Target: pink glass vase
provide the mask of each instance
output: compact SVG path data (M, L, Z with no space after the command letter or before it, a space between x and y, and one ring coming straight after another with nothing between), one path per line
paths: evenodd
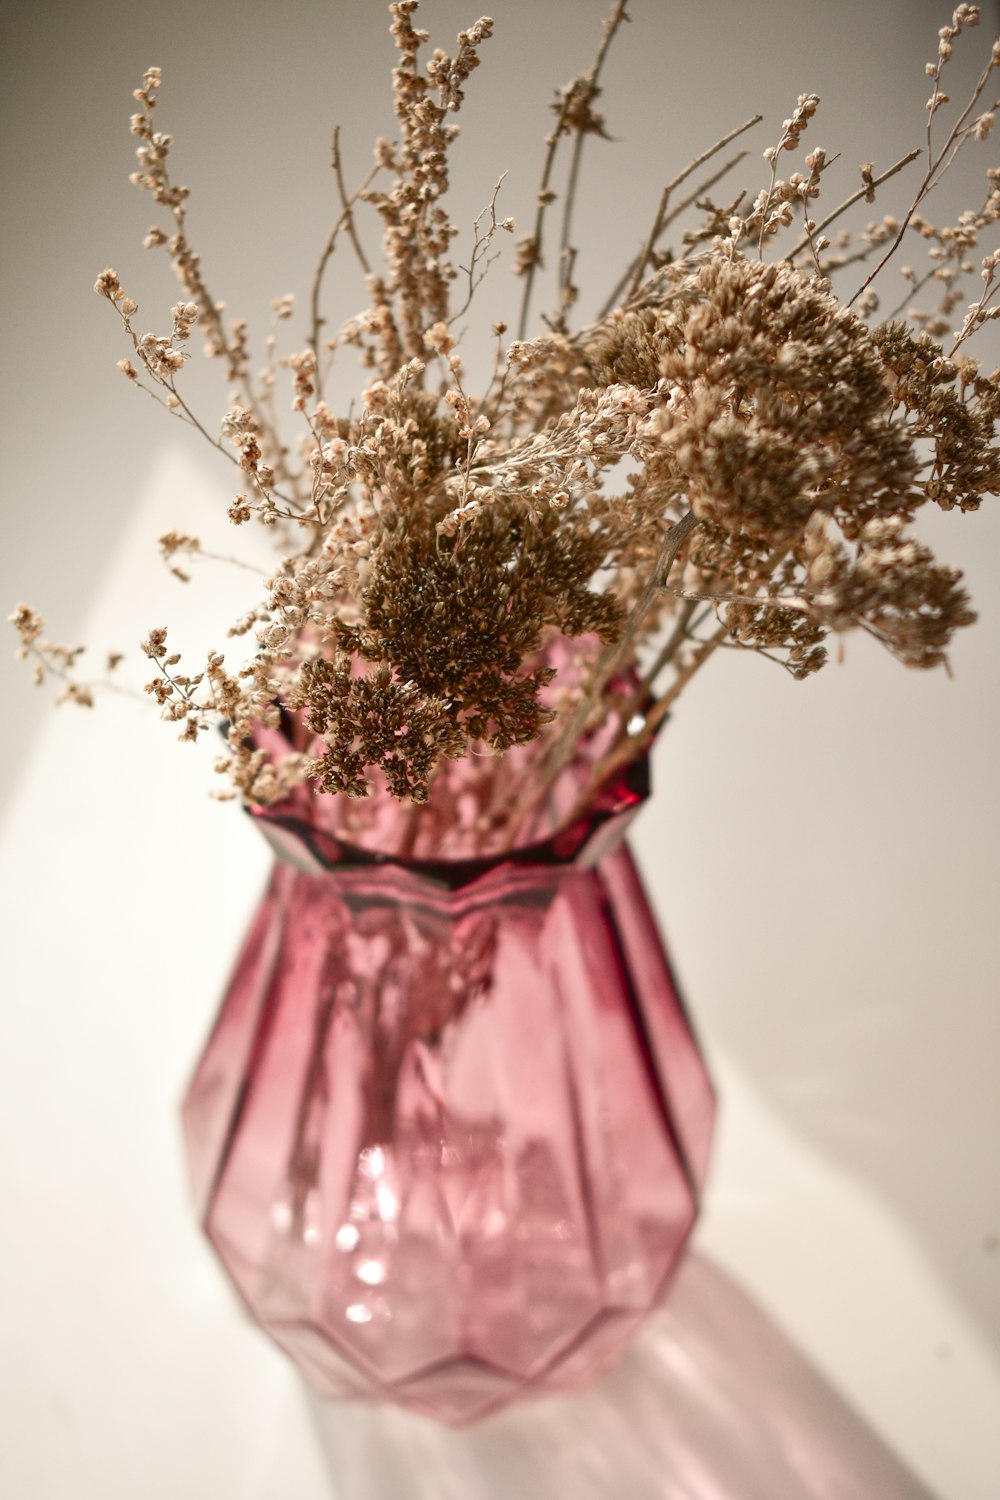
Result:
M280 854L183 1107L189 1166L204 1229L248 1308L321 1394L395 1402L452 1424L468 1423L526 1393L581 1385L621 1355L642 1318L661 1301L695 1220L712 1128L714 1097L622 833L648 791L646 764L638 762L603 787L586 814L546 839L479 857L424 859L372 847L396 819L395 847L419 847L396 804L374 808L368 835L348 841L318 819L317 807L340 801L297 794L275 808L251 810Z

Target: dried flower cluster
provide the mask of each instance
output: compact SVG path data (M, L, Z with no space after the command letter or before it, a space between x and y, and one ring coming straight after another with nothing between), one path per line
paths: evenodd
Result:
M164 335L138 331L136 303L107 269L95 288L117 312L130 348L121 371L226 455L239 473L227 509L232 524L271 527L283 549L262 596L229 633L254 640L248 659L232 667L218 650L188 673L158 627L141 644L154 672L146 690L187 740L221 722L229 734L221 766L245 800L271 802L299 782L356 799L384 786L394 797L424 802L444 762L472 755L496 766L513 746L530 746L530 792L505 807L511 837L598 725L605 735L590 785L645 748L684 685L719 647L751 649L804 678L824 664L828 635L861 628L909 666L938 666L954 631L974 619L957 571L938 563L910 527L923 504L968 511L1000 488L1000 372L983 374L968 344L997 313L999 251L980 247L1000 216L1000 169L986 170L982 202L952 226L933 227L921 207L961 148L988 138L996 107L986 96L1000 60L998 41L966 106L947 125L942 77L958 35L979 22L978 7L960 4L938 38L925 144L879 175L865 162L852 193L827 215L816 209L832 160L817 146L783 179L781 161L798 157L820 100L803 94L765 157L764 186L717 206L709 190L747 156L716 160L757 118L730 131L664 188L648 235L595 323L574 330L572 215L580 154L587 136L604 133L597 78L626 9L613 5L592 67L556 94L532 229L511 247L524 292L517 339L493 326L494 376L484 393L469 390L455 331L512 220L497 217L498 185L478 221L467 266L456 267L446 197L457 113L493 23L484 18L420 64L427 34L414 25L415 0L390 5L398 140L376 142L372 170L349 194L335 137L334 175L340 208L311 287L303 346L278 359L276 329L295 315L293 298L275 301L265 369L253 372L247 327L213 298L187 236L188 191L170 176L171 137L154 128L161 74L150 68L137 92L138 184L166 214L144 243L169 255L183 290ZM231 400L216 436L188 404L182 380L194 329L224 366ZM329 338L322 310L323 275L339 243L348 242L366 276L370 305ZM38 675L65 678L64 696L89 704L93 691L75 677L77 652L46 642L41 617L23 605L11 619ZM850 234L841 216L920 158L921 181L906 212ZM906 237L924 245L927 270L902 267L909 296L881 323L873 281ZM342 417L323 398L331 359L353 349L366 376L356 409ZM556 274L556 312L530 337L535 282L549 268ZM178 578L199 539L172 531L160 542ZM283 377L303 441L290 445L276 413ZM363 211L381 222L382 264L376 269L363 246ZM853 297L838 294L846 268L877 261ZM939 306L919 313L908 304L926 286L938 288ZM282 725L295 749L276 757L267 729ZM677 208L673 195L703 167L708 174ZM561 239L552 239L549 209L560 198ZM980 292L970 304L965 282L980 273ZM555 171L568 151L565 186Z

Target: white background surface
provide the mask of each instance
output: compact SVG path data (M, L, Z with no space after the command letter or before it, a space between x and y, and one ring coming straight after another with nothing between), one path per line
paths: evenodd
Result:
M190 1219L175 1108L267 867L263 843L235 810L206 799L207 756L185 755L130 701L117 701L69 726L54 719L38 742L0 832L0 905L5 917L5 1008L0 1070L4 1200L0 1473L16 1499L274 1497L292 1492L301 1500L338 1495L306 1404L283 1361L243 1320ZM739 1279L927 1484L954 1500L992 1500L999 1463L1000 1368L988 1326L995 1256L985 1244L993 1189L995 1021L988 973L940 989L928 980L958 958L951 938L911 932L908 917L865 900L856 873L885 857L876 828L859 855L856 830L826 837L819 917L783 868L795 838L796 799L749 805L762 830L751 880L713 825L720 813L677 790L708 771L708 743L679 720L659 759L660 791L639 822L637 841L657 908L669 915L675 950L722 1092L720 1136L699 1244ZM160 462L88 628L101 635L127 615L158 610L167 584L144 544L165 507L181 505L180 525L210 499L198 468L173 455ZM838 904L853 911L849 935L835 938ZM432 1447L445 1485L449 1448ZM887 860L893 880L906 881L905 861Z
M995 509L938 520L930 529L941 554L964 566L982 620L954 650L955 677L910 674L851 639L846 663L799 687L765 662L722 659L691 689L658 749L656 798L637 826L637 848L724 1096L719 1145L701 1244L745 1283L927 1482L950 1500L994 1500L1000 1472L1000 1260L998 1030L1000 848L997 781L1000 528ZM238 813L206 801L207 765L139 707L111 701L93 716L39 718L25 683L5 681L7 780L0 848L4 967L0 1081L3 1225L0 1241L0 1488L18 1500L331 1494L308 1410L284 1365L236 1314L188 1213L174 1112L267 862ZM269 9L184 4L138 16L106 4L13 11L4 165L18 208L5 224L8 270L3 587L46 611L54 631L113 647L183 613L187 601L157 566L153 539L170 526L200 531L228 502L228 482L124 390L112 365L122 352L88 284L109 259L158 318L175 296L161 269L131 251L150 216L129 188L128 91L148 62L163 64L172 92L163 119L183 140L213 280L241 311L305 284L330 210L324 178L329 123L341 118L359 144L391 126L384 109L382 7L287 5L279 25ZM760 101L778 121L799 89L816 87L828 112L813 141L862 161L867 125L905 147L919 118L938 9L918 4L754 7L709 3L693 15L635 0L633 24L608 70L606 102L613 133L631 142L604 160L600 243L611 268L633 247L659 183L713 136L709 123L742 120ZM469 133L472 213L493 183L499 120L515 73L539 106L503 126L512 143L497 169L529 161L529 202L548 87L588 61L598 3L573 8L582 33L559 36L566 8L503 2L492 57L472 82L490 107ZM240 608L239 580L212 575L179 642L203 644ZM649 99L664 99L688 130L649 129ZM473 14L445 3L426 6L448 36ZM278 81L259 85L265 56Z

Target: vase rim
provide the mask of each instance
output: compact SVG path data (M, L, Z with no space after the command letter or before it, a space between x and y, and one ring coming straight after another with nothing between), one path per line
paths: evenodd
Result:
M453 891L471 884L502 866L555 870L593 862L616 840L606 836L611 830L624 832L624 825L650 795L649 750L614 770L595 790L585 811L559 824L547 835L482 854L455 857L410 855L361 843L319 825L308 817L309 798L321 795L297 788L294 794L272 805L245 804L243 808L264 834L279 857L317 874L348 870L392 868Z

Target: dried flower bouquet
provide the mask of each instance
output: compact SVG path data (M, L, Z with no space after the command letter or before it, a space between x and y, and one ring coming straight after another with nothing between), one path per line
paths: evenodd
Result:
M461 345L477 288L514 223L502 214L499 182L467 241L445 208L457 113L493 23L485 18L424 60L413 0L390 5L398 140L377 140L371 170L349 191L334 137L335 222L320 256L298 351L280 355L277 335L297 314L291 297L276 300L263 370L254 371L246 323L227 320L187 236L188 191L170 175L171 137L154 127L161 74L150 68L137 92L138 184L165 212L144 243L167 253L184 290L166 334L140 333L137 303L108 269L95 286L119 315L130 353L119 364L127 379L200 434L239 470L227 513L236 527L260 523L282 551L258 599L228 633L254 642L239 666L214 649L201 670L185 668L159 626L141 644L155 671L146 688L187 741L220 723L228 736L218 767L247 802L271 804L299 784L351 798L347 825L374 789L418 805L447 784L454 761L481 784L474 815L480 833L504 841L521 835L586 737L602 736L580 801L624 762L643 753L686 684L720 648L761 654L802 679L825 664L828 637L862 629L908 666L940 666L952 634L974 618L957 570L938 563L911 526L922 505L971 511L1000 486L1000 371L982 372L971 342L997 314L999 252L980 243L1000 216L1000 168L987 169L981 202L942 228L923 217L925 201L963 149L990 136L998 40L964 106L951 106L941 82L956 40L979 21L979 7L961 4L939 34L923 144L878 174L870 162L831 212L817 205L836 160L816 146L788 176L820 101L803 94L765 157L760 189L711 195L748 157L724 152L760 118L733 127L664 187L646 237L592 324L574 327L574 206L584 141L605 128L597 106L603 61L627 14L621 0L611 8L592 66L555 95L532 226L514 243L513 270L523 281L518 329L492 325L493 377L483 392L470 390ZM89 705L95 685L77 677L78 650L46 641L42 617L23 604L11 617L38 678L63 677L64 697ZM187 400L183 376L196 326L232 390L218 436ZM365 273L371 305L329 336L323 289L332 256L346 245ZM906 171L920 179L904 213L850 233L842 217ZM903 269L909 295L881 322L875 280L907 239L919 244L927 266ZM352 351L366 375L356 404L338 415L323 396L332 361ZM171 531L160 546L178 576L199 539ZM277 413L286 382L300 433L290 442ZM382 264L371 259L365 215L381 223ZM543 275L554 283L548 315L536 312ZM938 297L930 312L909 305L926 288Z

